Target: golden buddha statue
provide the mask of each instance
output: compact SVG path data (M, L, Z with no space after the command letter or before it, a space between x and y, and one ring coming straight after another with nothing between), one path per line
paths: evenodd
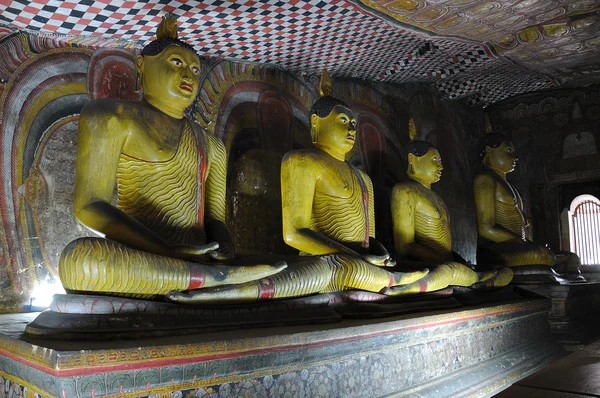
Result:
M202 264L197 261L229 260L235 257L229 231L225 223L226 152L223 143L184 116L185 111L194 101L198 92L201 68L199 58L191 46L177 39L177 27L173 18L168 15L159 26L156 40L147 45L136 59L137 88L143 91L143 101L98 100L90 102L80 113L74 206L75 218L104 238L83 238L72 242L64 249L59 262L60 279L67 291L104 293L140 297L151 297L173 291L245 282L273 274L285 268L285 264L244 267ZM111 203L115 186L117 193L116 206Z
M529 229L529 224L524 211L523 202L518 192L506 179L506 175L514 170L517 162L513 143L503 135L499 134L489 133L484 136L481 154L483 169L474 179L474 195L479 239L478 250L478 263L485 264L500 264L511 267L538 266L542 265L556 268L560 273L567 272L580 279L578 268L580 264L578 257L572 253L563 253L560 257L561 261L557 268L557 257L550 249L532 242Z
M305 255L292 259L286 258L288 268L272 276L246 283L184 293L174 292L167 296L174 301L192 303L234 303L305 296L311 294L353 289L396 294L390 287L415 283L426 275L428 270L402 273L388 271L383 267L395 265L388 252L374 237L375 226L372 182L367 175L344 160L356 141L356 122L351 111L345 103L329 95L332 85L325 71L321 86L322 97L315 102L310 111L311 133L314 148L292 151L286 154L281 164L281 178L283 233L285 242Z
M437 149L430 142L415 140L409 143L406 149L407 173L409 180L394 186L391 199L395 250L406 259L426 262L431 269L430 273L415 285L396 288L407 293L439 290L451 285L483 289L505 286L512 280L513 273L509 268L479 273L474 271L465 264L461 257L452 251L452 245L448 211L443 201L438 194L431 190L431 185L440 180L443 168L441 157ZM415 130L411 120L411 133ZM412 138L417 134L410 134Z

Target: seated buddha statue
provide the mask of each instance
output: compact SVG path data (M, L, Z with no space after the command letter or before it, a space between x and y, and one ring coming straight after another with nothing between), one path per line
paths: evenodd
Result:
M167 296L174 301L192 303L235 303L288 298L344 290L361 290L396 294L390 287L401 285L410 285L423 278L429 270L409 272L390 272L384 267L395 265L388 252L374 237L375 231L373 188L370 177L344 160L356 141L356 121L346 103L326 94L313 103L310 112L311 132L313 148L290 151L284 156L281 166L281 183L283 234L285 242L302 253L294 259L286 257L288 267L279 273L256 281L184 293L174 292ZM330 85L325 72L321 87L323 93Z
M184 116L185 110L194 102L199 88L200 72L200 59L191 46L178 39L175 21L169 15L159 26L156 40L147 45L136 58L137 86L143 93L143 101L126 101L107 99L92 101L82 109L79 123L74 208L76 219L103 237L73 240L63 251L59 263L59 274L66 291L103 293L133 297L148 298L176 290L185 290L253 280L273 274L285 268L285 264L242 267L208 264L212 260L231 260L234 256L230 235L225 222L225 185L227 160L224 144ZM116 205L111 204L115 187L117 195Z
M508 268L485 272L476 272L466 265L460 256L452 251L452 243L448 211L441 197L431 189L431 185L440 180L443 168L441 157L437 149L430 142L416 140L410 142L406 149L407 171L408 181L395 185L392 191L391 201L395 250L405 259L424 262L431 268L429 274L419 282L418 286L407 286L394 289L407 291L418 288L422 291L433 291L452 286L472 287L482 289L505 286L512 280L513 272Z
M476 175L474 179L474 197L479 238L478 251L478 264L500 264L510 267L519 267L523 269L519 272L527 273L525 269L537 269L529 266L551 266L561 273L579 274L578 268L580 264L578 257L572 253L567 253L560 256L559 264L557 268L557 256L550 249L532 242L529 232L529 224L524 211L523 202L517 190L506 179L506 175L514 170L517 163L513 143L503 135L491 133L484 135L481 155L483 171Z

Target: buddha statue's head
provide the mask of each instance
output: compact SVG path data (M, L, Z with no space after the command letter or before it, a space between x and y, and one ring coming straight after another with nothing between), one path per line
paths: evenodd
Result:
M407 172L408 177L428 187L440 180L442 174L443 168L441 157L438 150L430 143L426 141L415 140L408 143L406 150Z
M482 149L480 154L482 163L486 168L505 174L514 171L518 159L516 157L513 143L503 134L491 133L485 135L482 140Z
M177 38L177 28L174 17L167 15L160 24L157 31L157 39L148 44L136 58L136 68L137 74L136 87L142 89L144 98L151 104L160 110L175 117L183 117L183 111L194 102L199 89L201 66L199 57L194 50L192 46Z
M339 158L341 155L342 160L346 153L350 152L356 140L356 120L348 106L342 101L330 96L325 96L318 99L313 105L310 110L311 132L312 143L316 147Z

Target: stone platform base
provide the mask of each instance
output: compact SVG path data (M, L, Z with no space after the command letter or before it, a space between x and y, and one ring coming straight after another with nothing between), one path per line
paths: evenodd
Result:
M344 291L278 301L218 306L199 306L107 296L67 294L55 295L48 311L43 312L25 328L25 334L34 338L80 340L133 339L203 333L236 329L263 328L274 328L302 324L340 322L344 316L355 317L366 314L370 317L394 316L412 312L457 308L462 305L453 297L453 288L416 297L399 298L361 291ZM512 291L517 298L522 297Z
M587 282L568 285L546 284L530 284L516 285L520 288L551 299L552 305L549 315L549 321L551 329L558 343L567 351L577 351L600 337L600 318L598 314L600 310L600 283L591 283Z
M25 328L25 334L34 338L75 340L130 339L203 333L236 329L261 328L272 328L311 323L327 323L338 322L345 318L381 318L428 311L454 309L465 306L521 300L522 296L516 292L512 285L489 291L479 291L468 288L450 287L439 291L412 296L396 297L362 291L341 291L292 299L245 304L217 306L199 306L107 296L67 294L54 296L50 310L43 312Z
M548 325L549 300L533 299L507 303L488 303L461 309L449 309L374 319L344 319L335 323L235 330L191 335L130 340L93 341L23 340L22 331L35 314L0 315L0 373L6 387L23 396L84 397L114 396L125 397L167 396L184 397L288 396L293 397L376 397L399 394L439 397L490 396L543 367L563 353L552 338Z

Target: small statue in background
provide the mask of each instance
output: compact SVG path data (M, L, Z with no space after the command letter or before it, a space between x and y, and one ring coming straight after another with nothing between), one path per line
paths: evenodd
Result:
M285 257L289 267L278 274L247 283L185 293L174 293L167 296L175 301L193 303L234 303L305 296L312 294L354 289L395 294L389 287L415 283L427 274L427 270L405 273L388 271L384 267L395 264L386 250L374 237L375 226L374 221L373 188L368 176L345 161L346 154L350 152L356 140L356 122L351 111L345 103L331 96L331 82L325 70L321 82L321 98L316 101L310 110L311 132L314 148L291 151L283 159L281 169L283 232L285 242L307 256L292 258Z
M203 264L211 259L230 260L234 257L229 231L225 223L225 207L226 153L223 144L184 116L184 112L195 100L199 87L200 59L191 46L177 39L177 27L173 18L167 15L159 26L156 40L147 45L136 59L137 87L143 91L143 101L100 100L89 102L80 115L74 206L76 219L105 238L83 238L72 242L64 249L59 262L59 275L65 289L72 292L91 292L149 298L171 292L254 280L279 272L286 264L242 267ZM117 205L111 205L115 185L117 192Z
M440 180L443 168L441 156L436 148L428 142L416 140L416 131L411 118L409 129L412 141L407 145L407 173L409 180L394 186L391 201L395 249L404 258L425 262L431 269L429 274L414 286L394 288L409 293L411 288L420 291L433 291L452 286L472 287L482 289L505 286L512 280L512 271L507 268L488 272L478 273L462 262L456 260L461 258L453 252L448 210L439 195L431 190L431 185Z
M532 242L529 230L529 223L524 212L522 200L518 192L506 179L506 175L514 170L517 162L513 143L503 135L490 132L483 137L481 156L483 171L474 177L474 195L479 238L478 251L478 264L499 264L511 267L519 267L522 274L540 274L539 266L552 267L561 274L565 272L570 279L582 279L578 269L580 264L578 256L573 253L561 253L558 266L556 255L549 249Z

